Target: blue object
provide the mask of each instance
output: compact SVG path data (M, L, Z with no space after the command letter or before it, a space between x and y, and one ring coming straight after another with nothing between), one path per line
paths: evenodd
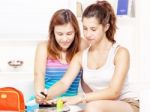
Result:
M129 0L118 0L117 11L117 15L127 15L128 13L128 4Z
M31 100L33 101L28 102L26 106L27 108L26 107L26 112L34 112L34 110L39 109L39 104L34 101L36 100Z

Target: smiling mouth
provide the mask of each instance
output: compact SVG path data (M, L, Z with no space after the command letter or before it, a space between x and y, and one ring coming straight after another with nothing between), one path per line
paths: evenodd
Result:
M62 43L62 45L69 45L71 43L69 42L64 42L66 43Z

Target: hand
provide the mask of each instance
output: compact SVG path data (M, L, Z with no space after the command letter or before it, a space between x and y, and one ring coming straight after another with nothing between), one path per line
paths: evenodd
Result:
M47 100L46 103L52 105L58 104L57 103L57 99L53 99L51 100Z
M78 95L77 96L69 97L65 97L62 99L65 105L73 105L78 104L82 102L82 97Z
M45 104L45 98L46 96L44 95L48 94L44 91L45 92L38 92L35 96L36 98L35 99L37 103L41 104Z
M42 104L44 101L45 97L44 97L40 94L36 94L35 99L37 103Z

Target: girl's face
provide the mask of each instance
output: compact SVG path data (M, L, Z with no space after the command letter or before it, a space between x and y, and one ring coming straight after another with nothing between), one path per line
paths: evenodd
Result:
M69 47L73 41L75 36L75 32L73 26L72 27L71 23L66 23L68 24L60 25L56 25L54 29L55 38L57 42L62 49L62 50L66 51L68 49L66 48L70 48Z
M95 45L100 42L105 35L105 28L101 25L103 24L99 24L98 20L94 17L86 18L85 16L83 19L83 31L84 37L88 40L89 44L94 45Z

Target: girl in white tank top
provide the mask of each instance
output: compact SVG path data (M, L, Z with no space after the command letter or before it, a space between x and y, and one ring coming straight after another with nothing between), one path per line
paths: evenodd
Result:
M87 64L88 60L88 54L89 48L87 48L87 49L83 51L82 62L83 74L83 78L84 82L88 85L91 90L92 88L92 91L96 91L101 90L108 87L111 80L112 79L115 68L114 61L115 55L120 46L119 45L118 43L114 43L110 50L109 51L106 61L106 63L101 67L97 69L92 69L88 68ZM128 75L125 80L123 88L119 97L118 98L118 99L131 98L137 99L137 95L135 93L130 87L128 79Z

